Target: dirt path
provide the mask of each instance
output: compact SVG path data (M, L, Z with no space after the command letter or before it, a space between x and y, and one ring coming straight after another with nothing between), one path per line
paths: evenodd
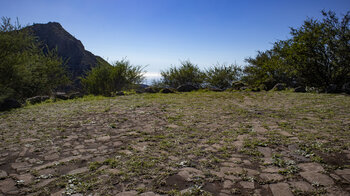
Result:
M350 96L334 95L280 93L220 92L196 92L180 94L151 94L135 95L113 98L89 97L81 99L36 105L16 110L0 116L0 195L87 195L91 193L102 195L241 195L334 195L350 195Z

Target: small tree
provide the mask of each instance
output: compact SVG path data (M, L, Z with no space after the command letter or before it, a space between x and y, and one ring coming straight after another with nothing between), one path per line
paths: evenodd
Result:
M233 65L228 66L224 65L218 65L212 67L206 71L206 78L205 80L208 85L222 89L226 89L230 87L233 81L239 80L239 79L241 75L241 68L236 65L231 64Z
M93 69L87 73L86 77L82 78L81 82L87 92L93 94L98 95L111 96L114 92L128 89L133 88L133 86L142 82L144 78L142 72L142 66L132 66L129 61L121 60L123 61L117 61L113 66L108 64L101 64Z
M244 68L245 75L243 79L252 86L257 86L264 84L270 87L276 83L281 82L288 84L289 86L294 82L298 82L300 85L318 87L324 89L334 83L339 89L344 84L350 81L350 11L339 20L333 11L326 12L322 11L324 18L321 20L307 19L301 27L297 28L291 28L291 38L284 41L279 41L274 43L273 49L262 52L258 52L258 55L254 58L249 58L245 61L250 64Z
M291 50L290 54L294 64L299 74L304 80L307 85L318 87L326 87L332 84L336 84L339 88L343 84L350 81L350 22L350 11L340 20L337 18L335 13L330 11L329 12L321 11L324 17L322 21L310 19L306 20L302 26L296 29L292 28L291 31L292 39Z
M186 84L190 84L198 87L201 86L204 81L205 75L198 67L198 66L193 64L189 61L185 61L181 62L181 66L179 68L173 67L172 66L169 70L163 71L161 72L162 80L164 84L174 88L176 88L182 85Z

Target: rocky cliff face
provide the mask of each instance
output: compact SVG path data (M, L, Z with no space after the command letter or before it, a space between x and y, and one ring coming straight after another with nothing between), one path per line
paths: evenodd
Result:
M49 49L53 49L57 47L58 55L65 61L67 61L68 70L72 76L73 81L77 84L78 77L83 76L86 71L91 70L91 68L97 65L97 61L100 60L104 61L103 59L97 56L86 50L80 40L79 40L74 37L63 28L59 23L55 22L50 22L46 24L35 24L29 27L33 33L43 45L47 45Z

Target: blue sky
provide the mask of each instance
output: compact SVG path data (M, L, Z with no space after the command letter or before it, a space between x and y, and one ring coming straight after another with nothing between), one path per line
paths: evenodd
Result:
M244 59L255 55L257 50L265 50L271 48L273 41L289 38L289 27L299 27L307 17L320 18L322 9L334 11L339 14L350 11L350 0L222 0L58 0L1 0L0 15L13 18L19 17L21 24L44 23L51 21L59 22L65 29L77 38L82 41L86 49L104 58L110 62L126 58L136 65L147 65L146 70L150 73L156 73L166 69L172 65L179 65L179 60L190 60L202 68L207 68L216 63L222 63L244 65Z

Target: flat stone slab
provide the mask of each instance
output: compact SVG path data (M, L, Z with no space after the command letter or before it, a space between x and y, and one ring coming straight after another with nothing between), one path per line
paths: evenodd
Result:
M52 154L47 156L46 155L44 159L50 161L54 160L59 158L59 154L58 153L54 153L56 154Z
M266 181L274 181L274 182L278 181L283 180L283 176L279 174L267 173L262 173L261 175L260 173L260 178Z
M242 181L238 183L244 188L247 189L254 189L255 187L254 182L253 182Z
M6 171L0 170L0 179L7 177L8 175Z
M146 192L139 195L142 196L158 196L158 194L156 194L153 192Z
M243 172L243 168L239 167L221 167L220 170L221 173L228 174L238 174Z
M71 171L67 174L69 175L73 175L83 173L88 171L90 170L86 167L82 167L84 168L79 168Z
M304 163L298 164L298 167L302 169L303 171L316 172L324 172L324 169L323 168L320 164L312 162L310 163Z
M270 184L269 187L273 195L274 196L293 196L293 194L290 189L288 184L286 183L279 183L275 184Z
M335 170L335 173L339 175L350 175L350 169L337 169L339 170Z
M280 131L280 134L287 137L291 137L294 136L286 131Z
M29 174L24 174L16 176L17 179L21 181L23 181L24 186L25 185L28 185L32 183L34 180L34 176L32 176L32 175L28 173Z
M18 193L18 188L16 187L16 183L13 179L9 178L8 178L4 180L1 180L0 183L0 191L5 194L14 194Z
M329 176L316 172L300 172L300 175L310 183L318 183L324 186L333 185L334 183L334 182Z
M264 157L269 158L273 157L272 156L272 149L268 147L258 147L258 151L262 153L264 156Z
M115 195L117 196L134 196L138 194L138 192L134 191L125 191L127 192L122 192Z
M225 180L223 184L223 188L225 189L229 189L230 188L234 185L231 180Z
M100 142L105 142L110 140L110 136L101 136L103 137L98 137L96 140Z
M296 182L289 182L290 185L295 188L304 192L310 192L314 190L314 187L313 187L308 183L304 181L298 181Z
M30 167L31 166L27 164L29 163L22 162L18 162L20 163L13 163L12 162L11 167L17 171L18 172L24 171L29 169Z
M182 168L178 174L180 176L186 180L189 181L195 176L203 177L204 179L204 175L203 172L197 169L189 167L185 167L187 168Z
M35 188L41 188L56 180L57 179L53 178L51 179L47 179L42 181L35 185Z
M58 161L50 162L46 164L36 167L32 168L35 170L39 170L54 166L59 164L60 163L68 162L73 160L78 159L82 156L80 155L76 156L73 156L62 159Z
M114 147L118 147L122 145L123 143L121 141L117 141L113 143L113 145Z

